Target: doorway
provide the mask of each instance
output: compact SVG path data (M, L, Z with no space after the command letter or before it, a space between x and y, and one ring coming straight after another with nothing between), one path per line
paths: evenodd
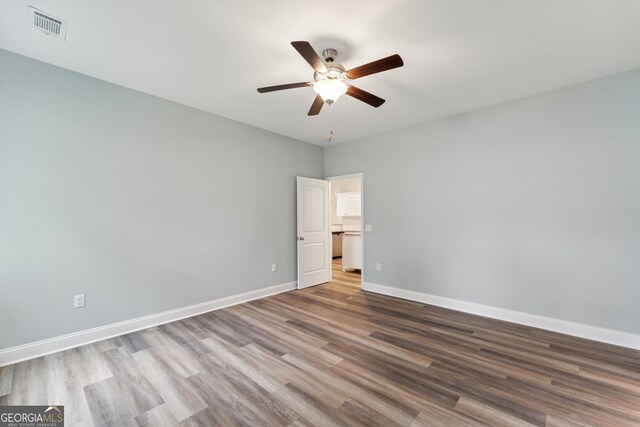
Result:
M332 277L333 280L342 280L362 285L363 255L363 219L364 215L363 208L363 173L325 178L331 183L331 195L330 200Z
M364 279L362 270L364 264L363 207L363 173L333 177L323 180L306 177L297 177L297 288L302 289L331 281L332 280L361 288ZM368 230L369 226L364 227Z

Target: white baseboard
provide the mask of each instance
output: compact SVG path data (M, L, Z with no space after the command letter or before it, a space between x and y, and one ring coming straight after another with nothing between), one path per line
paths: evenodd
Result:
M56 352L72 348L154 326L171 322L211 311L261 298L272 295L296 289L296 281L276 285L189 306L111 324L35 342L0 350L0 367Z
M433 305L472 314L515 323L579 337L630 348L640 350L640 335L584 324L521 312L428 294L374 283L364 282L362 286L363 290L390 296Z

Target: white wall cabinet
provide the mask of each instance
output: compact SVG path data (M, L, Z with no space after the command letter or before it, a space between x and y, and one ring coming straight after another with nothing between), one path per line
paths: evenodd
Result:
M346 193L337 193L336 198L337 216L361 216L361 192L348 192Z
M362 236L357 234L352 234L346 233L342 235L342 270L353 269L362 269Z

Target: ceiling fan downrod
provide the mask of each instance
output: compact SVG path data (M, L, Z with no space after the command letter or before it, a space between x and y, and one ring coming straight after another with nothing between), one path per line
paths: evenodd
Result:
M335 61L335 59L337 56L337 52L335 49L329 48L322 51L322 58L323 56L325 62L331 63Z

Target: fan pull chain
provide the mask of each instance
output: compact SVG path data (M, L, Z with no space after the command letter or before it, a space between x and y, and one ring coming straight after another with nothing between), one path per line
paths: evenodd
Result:
M322 139L330 143L333 141L334 134L333 123L333 119L332 108L333 103L329 103L329 119L330 129L329 136L324 138Z

